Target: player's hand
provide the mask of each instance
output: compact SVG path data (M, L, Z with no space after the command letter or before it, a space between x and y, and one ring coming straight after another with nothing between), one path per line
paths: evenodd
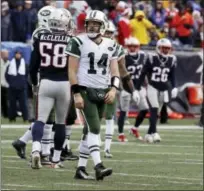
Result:
M106 104L110 104L113 103L116 96L116 92L117 92L116 88L112 87L106 94L105 98L105 102Z
M177 88L173 88L171 92L171 96L172 98L176 98L178 94L178 89Z
M37 86L32 86L32 91L34 96L37 96L39 87L36 85Z
M74 93L74 97L75 107L79 109L83 109L84 107L84 101L80 93L76 93L75 95Z
M136 90L134 90L132 94L132 98L135 102L137 106L138 105L140 101L140 96L138 91Z

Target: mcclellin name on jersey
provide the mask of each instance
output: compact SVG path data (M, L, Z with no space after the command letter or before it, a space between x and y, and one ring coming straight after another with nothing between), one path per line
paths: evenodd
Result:
M43 40L57 42L69 42L67 41L71 38L69 36L61 35L51 35L53 34L46 35L42 34L40 37L40 40Z

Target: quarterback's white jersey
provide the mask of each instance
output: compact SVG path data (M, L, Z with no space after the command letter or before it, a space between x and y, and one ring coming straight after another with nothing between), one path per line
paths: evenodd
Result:
M79 66L77 75L78 83L79 85L94 88L107 88L109 84L110 76L110 60L115 59L117 59L118 54L117 53L117 45L113 40L105 38L102 38L102 42L99 44L97 44L88 37L87 34L82 34L80 35L72 38L69 43L66 50L66 53L72 56L78 57L80 59L79 62Z

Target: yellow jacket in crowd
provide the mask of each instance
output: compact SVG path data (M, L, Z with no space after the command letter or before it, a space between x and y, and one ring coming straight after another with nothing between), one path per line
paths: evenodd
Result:
M145 15L143 11L137 10L139 11L136 11L134 18L130 20L131 33L133 37L135 37L139 40L141 45L146 45L150 42L150 38L149 35L148 30L154 28L154 26L149 20L145 18Z

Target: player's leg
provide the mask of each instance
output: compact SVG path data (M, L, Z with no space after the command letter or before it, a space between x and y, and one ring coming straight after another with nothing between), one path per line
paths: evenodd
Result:
M162 92L159 93L159 106L163 106L161 105L166 104L170 101L170 93L167 89L166 91ZM158 132L157 131L157 127L156 127L152 134L153 140L155 142L160 142L161 140L161 138ZM160 110L160 107L159 108Z
M55 112L54 108L53 108L50 113L47 121L44 127L43 138L42 136L41 145L42 149L41 154L41 164L44 165L49 165L51 164L50 160L51 154L51 147L52 133L52 129L55 119Z
M12 143L12 144L16 151L18 156L23 159L26 158L26 146L29 141L32 140L32 134L31 130L34 123L31 123L30 127L26 131L19 139L13 142ZM37 98L34 94L33 99L33 105L35 116L36 119L36 100Z
M126 114L129 110L130 103L131 99L131 95L127 92L123 90L122 90L120 94L120 99L119 97L120 105L120 113L118 119L118 131L119 135L118 140L122 142L124 142L128 141L125 136L124 133L124 126L126 115Z
M53 82L48 80L41 80L41 81L38 94L37 109L37 114L36 119L37 119L32 128L32 135L33 139L32 150L31 167L37 169L41 167L40 161L41 141L43 136L44 126L47 120L52 108L54 105L54 100L55 102L54 95L54 89Z
M52 167L55 168L62 168L63 166L60 161L61 151L62 153L63 144L65 140L65 122L69 106L70 106L71 94L70 90L70 86L69 82L65 81L61 82L57 82L54 84L58 87L56 87L55 98L55 114L56 118L54 126L55 126L54 145L54 153L52 159Z
M164 103L161 109L160 114L160 123L163 124L167 124L168 122L168 116L167 109L167 105L168 104Z
M71 100L70 106L67 117L66 118L66 124L65 133L66 137L65 135L65 140L63 146L63 148L61 156L61 160L78 160L79 157L78 156L73 154L71 150L70 139L71 134L72 130L72 125L74 125L75 121L77 118L76 110L74 105L73 96L70 97L72 97Z
M149 128L147 134L145 136L145 141L152 143L153 141L152 134L155 133L156 129L157 121L158 117L159 101L159 91L150 85L148 85L147 90L147 97L150 109L150 115L149 124Z
M106 176L108 176L112 174L112 169L108 168L105 168L102 163L100 155L99 139L100 127L100 119L104 110L105 105L103 103L101 104L97 104L90 101L89 100L86 91L81 91L81 94L84 100L84 107L82 111L82 114L84 118L86 124L88 128L87 139L87 144L92 158L95 166L96 178L97 180L102 179Z
M110 152L112 139L114 132L114 116L116 108L116 98L112 104L106 104L106 109L105 113L106 123L105 140L105 148L104 146L105 156L107 158L111 158L113 157L111 153Z
M91 176L90 176L86 170L86 168L89 156L90 156L90 152L88 147L87 138L88 128L86 124L85 125L83 130L83 134L80 142L79 149L79 159L76 172L74 178L77 179L88 180L92 180L95 178Z
M135 123L134 127L130 129L130 131L137 139L142 140L142 138L139 133L139 130L138 129L140 125L141 125L144 120L149 108L146 97L146 89L144 88L142 88L139 93L140 95L140 102L138 106L140 111L139 112L139 113L135 121Z

